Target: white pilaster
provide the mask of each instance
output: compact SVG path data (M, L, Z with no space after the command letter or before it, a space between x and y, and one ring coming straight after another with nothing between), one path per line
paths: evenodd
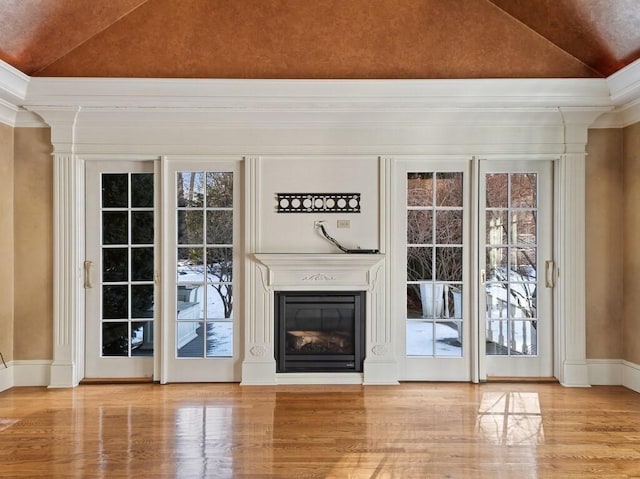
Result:
M558 230L557 241L558 275L556 298L556 375L564 386L585 387L590 386L589 369L586 357L586 294L585 271L585 180L586 144L589 125L602 113L603 109L561 108L560 113L563 118L565 154L561 155L558 168L557 199L559 204L556 225Z
M32 108L38 114L50 125L52 141L54 148L54 212L54 288L53 295L54 309L53 360L51 364L49 387L75 387L83 376L83 328L84 322L81 274L83 239L82 209L83 202L82 193L84 184L76 156L73 151L75 126L79 108L44 108Z

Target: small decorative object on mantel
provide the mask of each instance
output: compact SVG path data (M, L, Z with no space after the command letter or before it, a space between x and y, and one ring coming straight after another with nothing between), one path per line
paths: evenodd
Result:
M277 193L277 213L283 213L360 213L360 193Z

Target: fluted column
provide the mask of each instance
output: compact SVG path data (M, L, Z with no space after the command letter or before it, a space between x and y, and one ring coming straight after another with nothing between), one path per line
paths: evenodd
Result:
M30 107L30 109L42 117L51 128L51 138L54 149L53 188L54 193L53 204L54 244L53 264L54 268L53 287L53 355L50 373L49 387L75 387L83 376L84 358L84 301L82 279L82 253L84 248L83 199L84 180L77 157L74 153L75 127L80 109L76 107Z
M561 318L556 329L556 373L561 383L566 386L586 387L590 385L586 355L586 290L585 273L586 269L585 224L585 198L586 146L589 126L603 110L597 109L562 108L561 112L563 120L565 153L561 155L558 167L557 194L559 214L556 221L558 255L558 276L556 298L556 317Z

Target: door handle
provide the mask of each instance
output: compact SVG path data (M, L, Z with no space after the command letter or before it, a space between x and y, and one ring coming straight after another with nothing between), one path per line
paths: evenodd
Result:
M480 284L483 285L486 283L486 272L483 268L481 271L480 269Z
M91 276L93 263L92 261L84 261L84 288L87 289L93 288Z
M555 285L555 279L554 275L555 271L555 265L553 260L546 260L545 263L545 286L548 288L553 288Z

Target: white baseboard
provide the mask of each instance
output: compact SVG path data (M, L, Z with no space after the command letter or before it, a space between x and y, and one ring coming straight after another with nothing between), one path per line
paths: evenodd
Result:
M51 360L14 360L7 364L8 368L4 368L0 369L0 391L19 386L46 386L49 384Z
M4 367L4 365L0 365L0 392L9 389L13 386L13 368L11 362L7 366L7 368Z
M622 385L632 390L640 393L640 365L626 361L622 361Z
M591 385L622 385L622 369L623 361L619 359L588 359L587 361L589 373L589 381Z
M640 393L640 365L624 360L590 359L587 361L589 369L589 378L592 385L621 385L632 390Z
M14 386L45 386L49 385L50 375L51 360L13 360L14 374Z

